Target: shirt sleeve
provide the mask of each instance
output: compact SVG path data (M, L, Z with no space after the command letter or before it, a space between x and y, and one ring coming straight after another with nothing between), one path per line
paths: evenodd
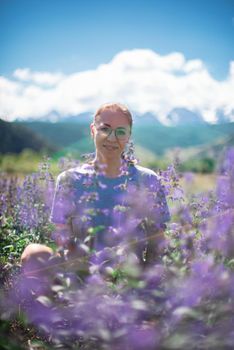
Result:
M56 224L68 224L69 220L73 214L75 208L74 193L74 185L71 174L68 172L62 172L58 177L56 182L55 191L53 199L52 208L50 217L50 221Z

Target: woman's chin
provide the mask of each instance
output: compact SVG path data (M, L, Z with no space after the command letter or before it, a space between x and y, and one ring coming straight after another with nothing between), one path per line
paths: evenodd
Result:
M104 157L108 159L108 160L112 160L116 159L115 160L120 158L121 156L121 154L120 154L116 152L117 153L113 152L114 153L109 152L108 154L108 152L104 154Z

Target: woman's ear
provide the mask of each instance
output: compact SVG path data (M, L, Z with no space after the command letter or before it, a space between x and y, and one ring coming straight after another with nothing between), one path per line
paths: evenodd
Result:
M91 123L90 125L90 129L91 137L94 138L94 127L95 129L94 123Z

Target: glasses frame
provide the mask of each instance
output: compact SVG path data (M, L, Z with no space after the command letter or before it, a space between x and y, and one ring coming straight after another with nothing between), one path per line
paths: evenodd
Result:
M124 127L118 127L114 129L108 126L102 125L104 126L97 126L98 125L94 124L95 127L98 132L101 132L100 128L105 127L109 129L110 129L109 134L104 136L108 139L114 130L114 134L117 140L123 140L123 141L129 137L130 137L131 133L131 129L129 130ZM128 134L124 137L122 138L117 136L116 131L116 130L121 129L119 128L124 129L130 134Z

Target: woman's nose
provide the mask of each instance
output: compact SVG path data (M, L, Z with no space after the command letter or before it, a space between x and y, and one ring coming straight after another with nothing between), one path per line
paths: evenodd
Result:
M109 141L110 140L114 140L115 142L116 138L115 131L116 130L112 129L110 134L108 136Z

